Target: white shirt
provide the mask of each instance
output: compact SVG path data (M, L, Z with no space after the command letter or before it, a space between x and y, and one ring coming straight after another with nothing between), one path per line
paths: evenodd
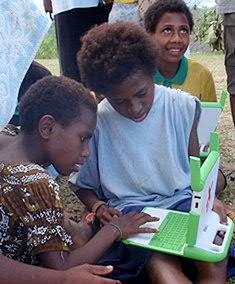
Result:
M52 0L53 14L55 15L72 9L79 8L84 8L97 7L99 2L99 0Z
M127 207L134 206L154 206L168 208L180 201L191 196L190 179L190 171L188 153L188 144L196 108L200 108L199 100L179 90L173 89L155 85L155 91L154 102L146 118L141 122L137 123L121 115L113 108L106 98L98 105L98 110L97 127L89 145L90 155L78 173L70 175L70 182L76 184L80 187L94 190L100 198L108 201L109 206L122 210Z

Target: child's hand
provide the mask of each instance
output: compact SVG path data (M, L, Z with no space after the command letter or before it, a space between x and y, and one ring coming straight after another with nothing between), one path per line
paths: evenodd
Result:
M112 272L113 268L112 266L108 266L94 265L84 264L72 268L66 271L66 275L65 282L63 282L67 284L78 283L82 284L83 283L104 284L121 284L121 282L117 280L114 280L101 277L102 276L108 274Z
M235 211L232 207L228 206L226 206L226 213L235 224Z
M114 216L119 217L123 215L122 212L119 211L111 207L106 206L108 205L103 204L98 208L96 212L96 216L102 225L104 225L110 222L110 221Z
M114 217L112 218L110 223L117 225L120 229L122 233L121 239L123 240L133 236L139 233L155 233L159 231L160 230L144 227L140 228L140 226L148 222L152 222L157 221L160 219L157 217L151 217L150 215L143 212L139 213L135 212L131 212L127 214L120 217Z
M226 208L224 204L219 200L215 198L214 202L213 211L217 212L219 214L220 218L220 223L223 224L227 224Z

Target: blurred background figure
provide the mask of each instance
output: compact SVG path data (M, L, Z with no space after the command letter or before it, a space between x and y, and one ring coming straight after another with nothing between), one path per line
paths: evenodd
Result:
M30 66L22 82L18 95L18 103L19 103L22 97L28 89L32 84L46 76L51 75L51 73L47 68L35 61L33 61ZM16 109L16 110L11 120L10 119L10 124L12 124L16 126L20 126L19 116L18 109L18 105Z
M224 16L224 37L225 59L225 65L227 76L227 88L230 95L230 101L232 116L234 125L235 127L235 0L218 0L216 1L217 5L217 13L219 14L223 14Z
M50 20L46 16L38 7L33 0L13 0L11 1L1 1L0 7L1 9L1 19L0 42L1 49L0 62L0 81L1 89L0 104L1 108L0 123L0 131L9 122L16 108L18 95L21 84L34 57L41 43L51 24Z
M80 73L77 65L76 58L76 53L80 50L81 46L81 37L92 27L108 21L108 16L112 6L112 0L103 1L97 0L82 0L78 1L74 0L67 1L55 0L44 0L44 5L45 11L49 13L54 15L56 32L58 52L59 56L60 68L61 74L69 77L78 81L80 81Z

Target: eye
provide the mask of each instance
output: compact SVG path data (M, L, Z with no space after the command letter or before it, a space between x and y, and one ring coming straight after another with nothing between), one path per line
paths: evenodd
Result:
M171 33L172 29L171 31L171 28L167 27L165 28L164 28L163 32L168 34Z
M116 100L111 102L114 103L115 105L119 105L127 103L125 102L127 101L123 100L119 99L121 100Z
M182 28L180 32L183 34L189 34L189 30L186 28Z
M140 93L136 95L136 97L141 98L147 95L146 94L144 91L144 93Z

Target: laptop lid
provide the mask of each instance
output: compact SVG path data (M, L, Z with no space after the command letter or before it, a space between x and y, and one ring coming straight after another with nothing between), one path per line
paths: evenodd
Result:
M218 174L219 165L220 157L218 150L219 139L218 134L212 132L211 137L211 144L210 142L211 151L201 167L200 158L194 157L190 157L191 179L191 186L193 191L192 198L191 209L189 219L189 225L186 242L191 245L195 245L197 238L203 231L205 232L208 228L208 221L210 217L210 213L213 207Z
M210 138L210 133L216 130L217 124L221 113L222 113L226 100L227 96L227 92L223 89L221 96L220 102L201 102L201 114L197 129L199 142L200 145L208 145Z

